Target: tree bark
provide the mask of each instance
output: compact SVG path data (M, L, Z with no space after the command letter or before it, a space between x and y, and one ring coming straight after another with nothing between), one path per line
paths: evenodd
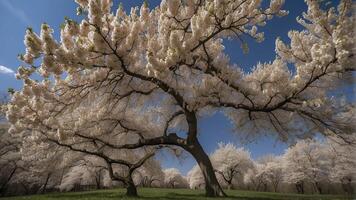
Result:
M159 181L156 179L152 179L148 181L148 186L149 188L153 187L153 182L155 181Z
M272 186L274 187L274 192L278 192L278 183L276 183Z
M268 187L267 183L263 183L263 192L267 192Z
M222 189L217 179L211 162L208 156L205 152L200 144L197 139L185 148L196 160L201 170L204 177L205 183L206 196L209 197L218 197L227 196L223 190Z
M341 185L345 193L351 195L353 194L352 179L350 178L342 178L341 181Z
M167 136L162 136L153 138L143 139L136 143L131 144L115 145L110 144L106 143L105 144L113 148L118 149L134 149L139 148L144 146L165 145L171 145L180 146L192 155L195 159L200 167L203 174L205 180L206 196L211 197L218 197L227 196L222 189L218 182L213 168L211 162L209 158L198 141L195 134L188 134L188 139L179 138L175 133L171 133ZM196 131L196 127L195 129L194 126L190 126L189 133ZM59 142L54 140L50 140L58 144ZM73 151L73 147L68 147L71 148ZM64 146L64 144L60 144Z
M61 185L63 180L65 168L63 168L61 174L59 182L59 185Z
M96 189L101 189L101 182L100 184L101 180L101 172L100 170L98 174L97 172L95 179L96 183Z
M20 183L25 190L25 195L27 195L31 192L28 190L30 190L26 185L26 184L22 182Z
M259 182L256 187L256 191L259 191L260 190L261 182Z
M0 193L2 196L5 192L7 184L9 183L16 171L17 170L17 166L15 166L13 170L12 170L10 174L4 183L1 185L0 189Z
M315 182L315 186L317 190L318 193L321 194L322 194L322 188L319 182Z
M42 189L41 194L44 194L46 190L47 185L51 175L51 173L49 173L46 178L45 182Z
M138 196L137 189L132 178L131 177L130 175L128 178L128 181L124 184L126 184L126 196L131 197L136 197Z
M302 182L297 182L296 185L297 192L300 194L304 194L304 183Z

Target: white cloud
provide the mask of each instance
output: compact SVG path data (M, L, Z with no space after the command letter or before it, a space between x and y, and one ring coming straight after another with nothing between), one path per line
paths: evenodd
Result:
M31 24L31 23L28 17L25 12L21 9L15 7L9 2L11 1L5 0L1 0L0 3L4 6L5 6L8 11L10 12L16 17L23 23L28 26Z
M15 74L15 72L11 69L4 66L0 65L0 74Z

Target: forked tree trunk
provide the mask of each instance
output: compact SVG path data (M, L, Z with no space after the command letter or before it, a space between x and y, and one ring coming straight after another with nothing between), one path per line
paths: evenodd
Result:
M278 185L280 184L277 183L275 183L273 184L274 192L278 192Z
M219 183L217 180L212 164L208 156L203 149L198 140L194 140L196 141L192 142L193 144L188 145L185 148L196 160L201 170L204 177L205 183L206 196L211 197L217 197L226 196Z
M130 179L125 183L126 185L126 196L132 197L136 197L138 196L137 189L132 178L131 177L130 175L128 179Z

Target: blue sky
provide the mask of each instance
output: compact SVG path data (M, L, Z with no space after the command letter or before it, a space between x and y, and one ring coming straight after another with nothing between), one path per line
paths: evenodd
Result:
M64 20L64 16L79 20L79 18L76 14L76 5L73 0L0 0L0 92L5 92L9 88L21 89L22 82L15 79L13 71L21 64L17 59L17 55L24 52L24 47L23 40L26 27L30 26L38 33L41 23L45 22L55 29L55 36L59 39L59 29L60 25ZM262 28L265 33L265 41L261 43L254 42L247 39L249 43L250 54L243 54L240 48L241 44L235 41L226 41L226 51L230 54L232 62L236 63L248 71L259 61L263 62L267 62L274 59L275 55L274 48L274 42L277 37L281 37L283 41L288 41L287 32L292 29L301 29L301 26L296 23L296 17L301 15L307 8L303 0L286 0L285 9L289 10L289 15L281 18L275 18ZM200 136L200 140L206 151L210 153L216 149L218 142L231 142L239 144L238 138L232 134L232 127L226 118L221 113L216 115L202 119L199 125ZM274 138L268 137L264 137L256 141L245 145L250 151L253 158L257 158L266 154L281 154L287 146ZM165 154L160 156L163 167L177 167L185 174L196 162L188 155L182 162ZM127 10L132 6L141 5L142 0L126 0L121 2ZM151 7L158 5L161 0L148 0ZM114 8L117 8L119 1L114 1ZM348 92L353 93L352 89L346 88ZM333 3L338 2L334 0ZM270 2L265 0L266 3Z

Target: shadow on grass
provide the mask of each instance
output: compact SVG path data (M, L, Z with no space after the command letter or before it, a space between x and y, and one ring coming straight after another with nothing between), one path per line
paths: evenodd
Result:
M124 195L119 194L116 192L105 192L105 193L98 191L98 192L80 193L66 193L52 194L47 196L48 198L53 199L59 199L63 198L70 199L78 199L82 198L89 199L98 199L102 198L109 199L117 199L121 197L124 197Z
M200 199L204 199L207 197L203 194L184 194L171 192L171 193L166 194L164 197L165 199L176 200L187 200ZM220 197L217 199L235 200L277 200L276 197L242 197L231 195L226 196L228 197ZM284 200L284 198L282 199L277 199L280 200ZM209 198L211 199L215 199L217 198Z
M290 199L297 200L311 200L328 199L330 198L308 197L301 197L279 196L269 195L263 196L235 196L231 194L227 197L213 198L208 198L202 193L186 193L172 192L157 194L145 194L136 198L134 197L128 197L124 195L124 192L119 192L115 191L111 192L107 192L95 191L96 192L80 193L67 193L46 195L47 199L63 199L74 200L81 199L90 200L103 199L108 200L115 199L119 200L123 199L128 200L132 199L133 200L204 200L208 199L215 200L213 199L220 200L292 200Z
M98 192L92 192L88 193L80 193L60 194L56 194L48 195L48 198L53 199L63 199L61 198L70 199L124 199L132 199L153 200L187 200L206 199L205 195L203 194L186 194L176 193L172 192L160 195L152 196L149 197L145 196L140 196L137 198L132 197L128 197L123 194L119 194L116 192L108 192L104 193ZM247 200L274 200L276 199L272 197L270 198L262 197L264 198L256 197L238 197L229 195L228 197L217 198L220 199L226 199ZM217 199L215 198L210 198L213 199Z
M175 200L192 200L199 199L204 200L208 199L215 200L213 199L224 200L356 200L355 198L349 197L339 197L317 196L296 196L286 195L280 194L280 196L278 196L271 194L263 194L265 196L258 196L262 194L258 194L258 193L252 196L238 196L231 194L230 194L226 197L212 198L208 198L203 194L186 194L171 192L166 194L163 198L159 198L160 199ZM147 198L143 198L141 199L145 199Z

